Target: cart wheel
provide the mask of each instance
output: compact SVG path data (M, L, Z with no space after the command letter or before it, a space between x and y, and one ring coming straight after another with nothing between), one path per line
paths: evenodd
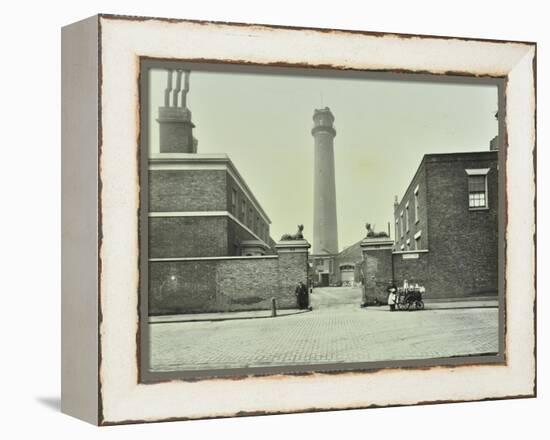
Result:
M416 300L415 306L417 310L420 310L424 309L424 302L422 300L418 300L417 302Z

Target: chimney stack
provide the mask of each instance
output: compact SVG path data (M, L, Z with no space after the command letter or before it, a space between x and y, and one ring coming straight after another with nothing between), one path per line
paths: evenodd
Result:
M159 124L160 138L160 153L196 153L198 141L193 136L193 129L195 126L192 122L192 116L191 112L187 107L187 94L189 91L189 81L190 71L176 70L176 80L175 89L173 85L174 70L167 70L167 84L164 95L164 106L160 107L157 120ZM184 77L184 86L182 90L182 74Z

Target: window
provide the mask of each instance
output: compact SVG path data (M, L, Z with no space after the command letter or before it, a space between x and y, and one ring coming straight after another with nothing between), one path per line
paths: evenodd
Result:
M465 170L468 174L468 184L469 206L470 209L479 209L488 207L487 192L487 175L488 169L482 169L480 170Z
M469 176L468 182L469 190L469 208L479 208L486 207L486 176L475 175L473 176Z
M415 250L419 250L422 249L421 244L421 231L418 231L414 236Z
M241 204L241 216L240 220L244 223L246 223L246 200L244 199L242 199Z
M410 244L410 239L407 239L406 244L407 250L410 250L411 249Z
M407 202L405 209L405 220L406 230L408 233L410 229L409 220L409 203Z
M395 233L394 237L397 242L399 235L399 221L397 218L395 221Z
M418 223L419 221L419 199L418 195L419 191L419 186L417 186L414 191L414 207L415 223Z
M252 208L249 208L248 218L249 226L253 231L254 229L254 217Z
M400 221L401 219L400 226L400 236L403 237L404 235L403 218L403 210L400 214Z
M231 212L233 215L237 215L237 193L236 189L233 188L232 190L231 197Z

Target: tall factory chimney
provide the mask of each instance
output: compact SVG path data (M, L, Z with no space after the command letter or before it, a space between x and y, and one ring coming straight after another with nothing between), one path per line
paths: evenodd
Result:
M329 108L315 109L313 117L314 125L312 132L314 139L314 207L313 254L338 254L338 236L336 203L334 152L333 143L336 132L333 126L334 117Z

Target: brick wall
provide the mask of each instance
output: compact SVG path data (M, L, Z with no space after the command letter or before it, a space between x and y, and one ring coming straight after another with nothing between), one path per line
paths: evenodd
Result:
M149 281L149 311L150 315L167 314L238 311L247 310L267 310L271 308L271 298L276 297L279 308L297 308L294 290L298 281L307 282L307 252L284 253L278 256L264 257L247 257L231 259L191 260L163 262L150 262Z
M216 291L216 261L194 260L196 261L166 262L149 262L149 315L182 313L196 311L210 311L214 309L217 302Z
M158 212L199 211L227 211L226 182L226 170L149 170L149 212Z
M239 243L244 240L252 240L256 238L239 224L227 216L194 216L184 217L149 217L149 258L199 257L220 256L236 256L240 255ZM268 254L275 254L271 248Z
M394 206L394 231L396 219L402 222L401 213L403 213L403 234L394 232L395 238L395 251L403 250L407 250L407 240L410 240L410 249L414 250L419 249L429 249L429 239L427 215L427 192L426 171L423 161L400 202L398 205ZM408 202L409 212L408 231L405 219L406 206ZM415 234L420 231L420 235L419 247L416 249ZM416 216L416 205L418 202L418 216ZM417 196L415 198L415 191L418 187Z
M232 222L226 215L217 217L149 217L149 258L201 257L231 255L228 249L228 223Z
M225 188L226 188L226 209L230 212L264 241L267 243L269 242L269 225L262 217L259 212L254 206L251 201L240 188L231 175L228 172L226 177L227 181ZM243 199L246 205L244 215L242 211L242 205ZM233 202L233 198L236 195L235 205Z
M485 152L472 155L462 155L455 157L432 157L426 164L428 195L428 218L430 235L429 258L429 277L431 284L431 294L435 297L457 297L493 294L497 294L498 284L498 185L497 152ZM470 210L468 202L468 178L464 169L491 168L487 176L489 209L479 210Z
M268 243L272 242L269 236L269 224L262 218L249 199L226 170L149 170L149 211L153 213L158 212L177 212L228 211ZM221 256L240 255L239 243L244 240L252 240L256 238L244 228L232 220L204 216L183 218L169 217L150 217L149 239L151 247L150 254L151 258L166 257ZM241 214L240 209L243 199L246 204L246 212L244 218ZM232 206L233 189L237 195L236 208ZM266 253L274 254L273 248Z
M390 284L392 280L392 248L386 249L363 250L363 258L362 271L364 276L363 297L363 304L369 305L380 304L386 304L388 295L387 288Z
M394 207L395 217L401 221L401 214L408 201L410 215L414 218L414 188L419 187L418 199L420 203L419 215L420 221L416 223L410 221L410 231L401 238L399 233L396 239L395 251L399 251L409 237L413 251L414 233L421 231L421 249L428 249L430 253L419 253L419 259L403 259L403 254L395 254L393 260L396 283L401 284L405 278L410 282L422 284L427 288L426 295L433 298L464 297L498 293L498 152L494 151L472 153L442 154L425 155L401 202ZM488 198L488 209L478 210L469 210L468 191L468 176L465 169L491 168L487 176Z
M159 141L160 152L169 153L169 152L182 153L190 153L195 152L193 142L192 130L194 126L190 120L191 114L189 111L179 107L159 107L159 133L160 143Z
M426 288L426 297L433 297L434 291L432 285L432 281L430 277L430 257L429 253L423 252L417 253L395 253L392 255L394 268L394 281L397 286L402 286L405 280L407 280L408 284L418 284ZM415 256L418 258L409 258Z
M301 252L279 252L279 276L281 301L280 299L279 302L281 307L296 307L296 299L294 296L295 289L298 282L302 282L307 285L309 276L308 253L303 251Z
M245 240L255 240L256 238L249 232L239 224L233 220L229 218L227 231L228 245L229 253L226 255L241 255L240 243Z

